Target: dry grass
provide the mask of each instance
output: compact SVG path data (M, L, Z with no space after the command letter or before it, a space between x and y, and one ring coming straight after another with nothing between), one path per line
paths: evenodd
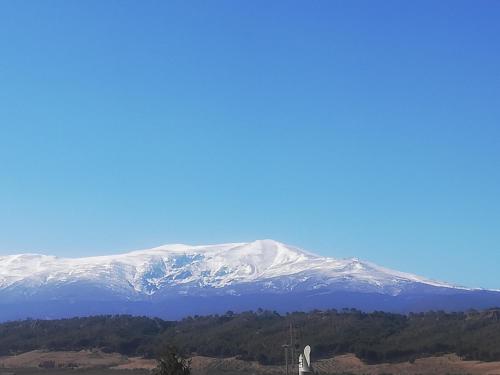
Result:
M367 375L399 374L410 375L447 375L451 374L458 375L500 375L500 362L463 361L455 355L449 355L419 359L412 363L407 362L394 364L384 363L386 364L369 365L364 363L352 354L348 354L314 362L315 371L320 374L344 374ZM219 359L200 357L195 357L192 362L194 375L225 373L229 374L234 373L273 375L284 375L284 366L263 366L253 362L246 362L232 358L226 359ZM296 366L290 373L295 374L297 370Z
M419 359L412 363L407 362L395 364L389 364L367 365L352 354L348 354L314 362L316 372L320 374L343 374L366 375L398 374L411 375L467 375L500 375L500 362L491 362L463 361L455 355L449 355ZM67 368L74 364L80 369L109 369L104 372L121 373L117 370L152 370L156 364L154 360L139 358L131 358L115 353L110 354L97 351L61 352L34 351L14 356L0 357L0 373L13 372L6 369L17 369L38 368L40 363L52 360L57 368ZM263 366L255 362L242 361L235 358L226 358L222 359L197 356L191 360L193 375L215 375L219 374L230 375L280 375L284 374L284 366ZM291 375L296 374L296 368L290 370Z
M500 362L491 362L463 361L455 355L447 355L439 357L432 357L419 359L412 363L407 362L394 364L387 364L367 365L351 354L325 360L321 360L316 363L315 367L318 372L327 374L338 373L367 374L377 375L388 374L423 375L471 374L476 375L500 375Z
M29 368L38 367L41 363L53 361L56 368L69 367L87 368L106 367L116 366L127 363L130 360L125 356L115 353L104 353L100 351L50 351L45 351L37 350L13 356L0 357L0 368Z

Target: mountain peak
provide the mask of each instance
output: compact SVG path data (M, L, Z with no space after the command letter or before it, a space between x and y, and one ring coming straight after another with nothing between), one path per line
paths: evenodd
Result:
M0 257L0 290L15 285L31 285L59 287L68 283L88 282L107 288L111 287L123 294L140 294L153 295L162 290L183 290L188 288L190 293L215 291L220 292L225 288L247 288L254 283L260 288L283 288L283 280L287 281L282 293L291 288L303 288L307 289L348 287L349 289L394 294L400 293L411 285L418 284L426 284L436 287L450 287L446 284L434 282L412 275L386 269L367 262L363 262L356 258L341 260L315 255L299 248L271 239L263 239L250 242L207 245L168 244L150 249L133 251L124 254L73 259L31 254Z
M272 239L263 239L250 242L203 245L169 244L153 248L114 255L80 258L60 258L52 256L35 254L22 254L0 257L0 320L3 303L13 301L20 306L36 301L44 304L48 301L59 301L64 307L68 298L73 301L104 300L129 306L130 301L170 306L187 303L186 296L196 300L192 312L199 313L207 298L223 298L219 301L238 301L248 308L262 307L263 300L270 302L287 301L294 310L300 305L308 308L329 307L349 307L364 306L364 297L367 301L380 300L380 306L386 303L390 305L395 297L414 301L416 296L448 296L454 293L473 293L468 289L455 287L445 283L437 282L406 273L392 270L356 258L346 259L336 259L317 255ZM344 305L336 293L349 294L357 304ZM254 298L255 305L245 305L247 298Z

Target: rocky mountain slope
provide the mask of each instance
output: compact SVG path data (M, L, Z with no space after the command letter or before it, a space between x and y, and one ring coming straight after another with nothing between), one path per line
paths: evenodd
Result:
M220 312L224 309L243 310L261 307L282 310L294 310L331 307L350 307L401 311L440 308L449 310L500 305L500 292L464 288L423 278L415 275L391 270L356 259L337 259L321 256L272 240L260 240L249 243L236 243L202 246L175 244L117 255L71 259L37 254L21 254L0 257L0 319L16 318L29 316L54 317L100 313L127 313L165 316L175 318L189 314Z

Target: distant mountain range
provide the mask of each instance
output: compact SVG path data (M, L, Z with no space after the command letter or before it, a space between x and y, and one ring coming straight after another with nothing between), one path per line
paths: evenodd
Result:
M331 308L355 308L368 311L375 310L402 312L433 310L462 310L500 306L500 291L463 288L405 273L391 270L353 258L340 260L319 256L273 240L259 240L254 242L199 246L175 244L117 255L73 259L35 254L0 256L0 320L27 318L55 318L85 315L126 313L176 319L187 315L221 313L229 310L238 311L262 308L275 310L279 312Z

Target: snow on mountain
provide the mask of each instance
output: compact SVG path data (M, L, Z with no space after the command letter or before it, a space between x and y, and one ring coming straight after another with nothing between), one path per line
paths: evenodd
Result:
M239 311L263 308L284 312L334 308L355 308L368 311L378 310L400 312L435 310L462 311L467 309L500 306L500 292L486 290L462 288L410 274L387 269L358 259L337 259L321 256L271 240L261 240L253 242L200 246L176 244L114 255L72 259L36 254L0 256L0 321L29 318L55 318L104 314L127 314L157 316L176 320L189 315L222 313L228 310Z
M263 292L283 293L293 290L315 290L327 288L398 295L416 284L439 288L454 288L449 284L433 281L410 274L386 269L373 264L355 259L340 260L319 256L273 240L259 240L248 243L236 243L202 246L195 246L179 244L166 245L146 250L140 250L118 255L91 257L74 259L35 254L0 256L0 292L22 290L25 295L34 295L40 289L84 283L99 287L129 298L149 297L168 292L183 294L193 294Z

